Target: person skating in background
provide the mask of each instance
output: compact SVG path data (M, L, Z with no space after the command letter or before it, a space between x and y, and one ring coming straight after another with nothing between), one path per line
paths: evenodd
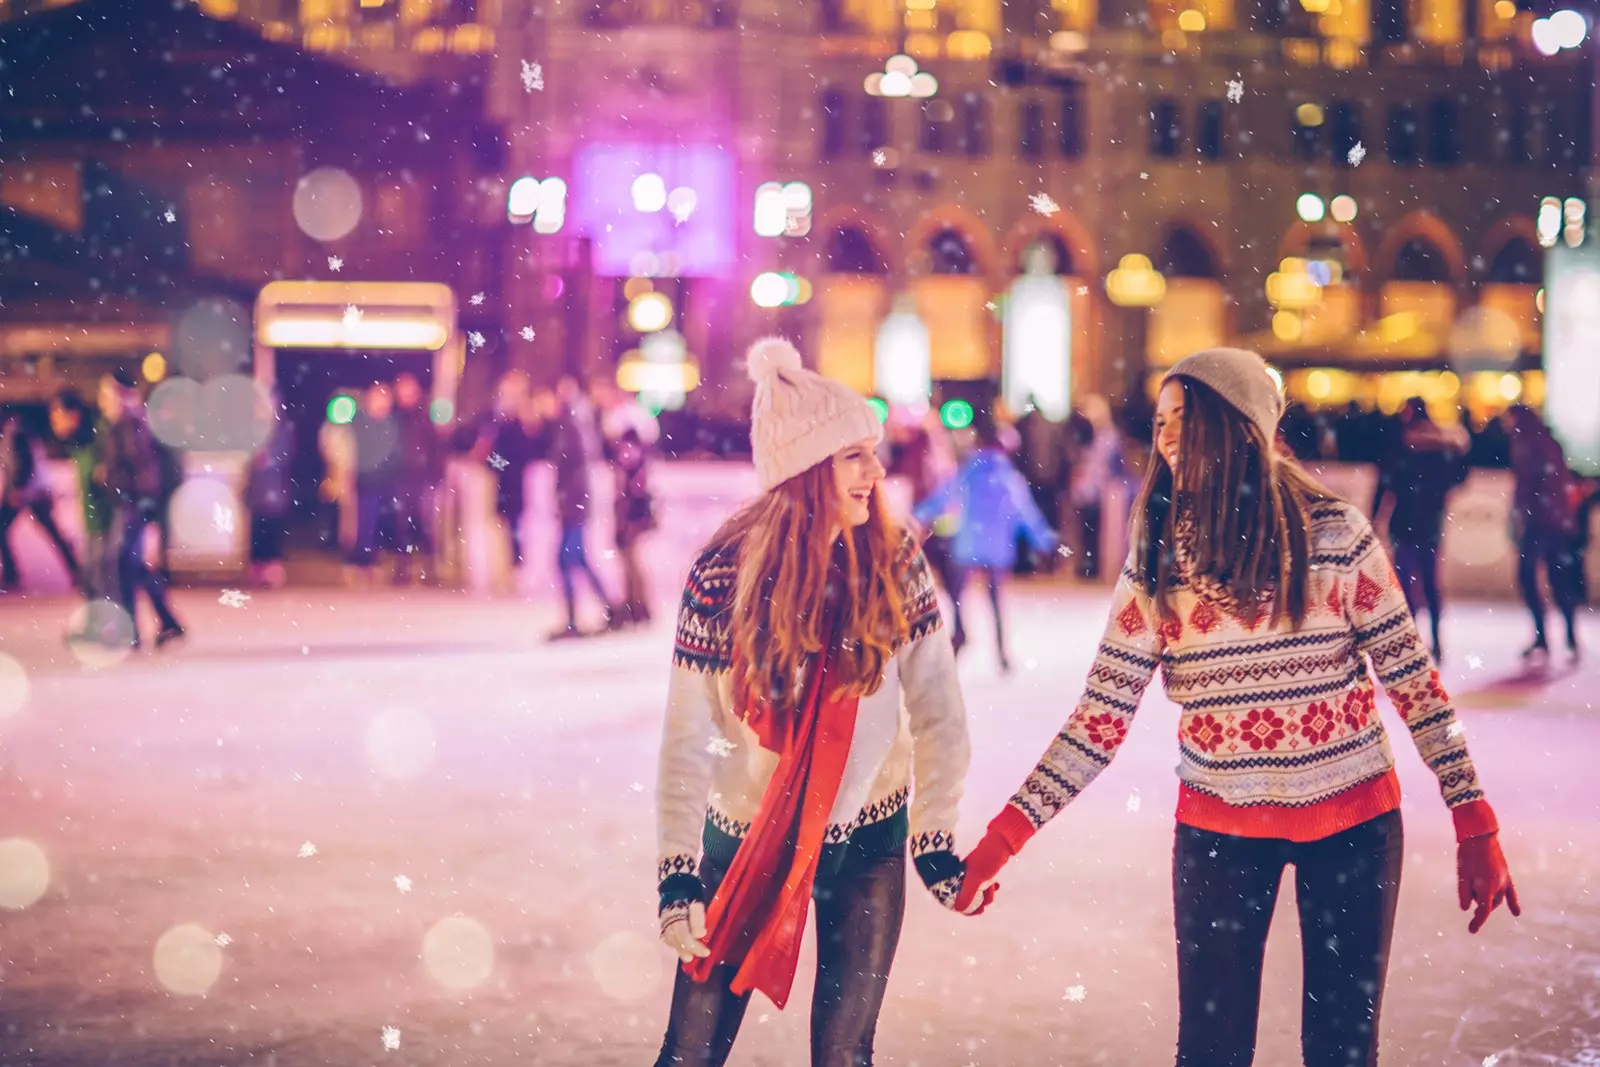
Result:
M551 635L552 640L581 636L577 615L575 576L582 576L601 605L603 626L610 630L621 623L615 608L588 556L584 542L590 514L590 463L600 458L598 423L594 411L574 378L564 377L558 384L556 399L558 407L549 456L555 471L555 502L560 529L557 564L565 602L566 626Z
M318 429L317 442L324 473L318 487L319 515L319 537L324 546L337 548L341 559L348 560L354 550L357 526L357 510L355 500L355 445L353 429L348 422L336 422L329 417ZM334 398L349 401L353 410L359 409L361 400L359 391L341 390Z
M24 513L31 514L60 556L74 586L85 588L78 561L71 546L55 522L53 496L50 490L43 443L24 423L20 415L13 412L0 415L0 593L20 589L20 576L10 539L14 523Z
M286 524L295 500L290 469L293 460L294 426L285 415L278 393L273 389L266 398L271 428L266 439L251 457L246 490L246 495L251 518L250 531L251 580L258 586L265 588L281 588L287 581L285 558Z
M95 473L95 480L113 500L119 600L132 628L131 643L134 649L141 647L137 616L137 593L142 590L150 600L160 625L155 641L158 649L185 636L185 632L169 605L165 588L146 559L146 531L156 516L162 492L162 475L154 436L146 422L143 403L134 378L121 372L101 378L99 401L108 429L102 465Z
M1428 612L1432 656L1436 662L1442 658L1441 637L1442 596L1439 583L1439 555L1450 493L1466 479L1468 472L1466 457L1470 442L1463 427L1441 427L1432 421L1421 398L1413 397L1400 409L1399 430L1380 469L1375 520L1381 513L1384 500L1393 500L1388 522L1394 565L1413 616L1425 605Z
M914 508L914 519L925 528L954 508L960 519L951 544L951 556L957 571L950 593L954 619L953 647L958 654L967 640L960 600L968 580L976 572L985 575L992 609L1000 669L1010 671L1004 636L1001 589L1016 557L1019 534L1036 552L1053 552L1059 540L1048 525L1029 492L1027 484L1001 446L993 413L985 409L976 413L972 426L975 446L953 477Z
M658 777L659 905L662 938L684 963L675 976L667 1031L655 1066L723 1067L754 991L783 1009L793 984L809 906L817 909L817 974L810 1022L812 1065L854 1067L872 1063L874 1034L905 913L907 843L918 875L947 908L964 885L953 836L970 755L965 710L931 578L914 537L894 527L886 513L876 449L882 429L870 406L850 388L805 370L789 342L773 337L753 345L746 363L756 386L751 425L760 496L724 524L690 569L680 608ZM975 915L988 901L982 896L965 909Z
M1514 486L1512 517L1513 535L1519 551L1518 586L1534 621L1534 643L1522 653L1525 658L1547 658L1549 651L1546 629L1546 604L1539 585L1539 565L1543 562L1551 592L1564 621L1569 655L1575 662L1580 653L1575 616L1579 599L1575 573L1582 564L1576 553L1577 527L1570 482L1571 476L1562 447L1538 415L1520 403L1508 409L1504 416L1509 434Z
M522 529L526 507L526 482L529 465L545 451L545 431L527 375L520 371L510 371L497 384L494 407L480 423L471 456L489 468L496 485L496 510L507 530L514 585L524 561Z
M1078 544L1078 575L1085 580L1097 580L1101 572L1101 522L1106 494L1112 481L1119 473L1120 443L1109 405L1103 397L1091 395L1084 397L1068 430L1069 499L1075 514Z
M624 582L621 612L625 621L635 624L647 624L651 619L649 590L640 556L641 540L656 527L655 505L649 482L650 448L641 438L637 429L630 424L610 446L611 460L615 477L614 529L616 545Z
M104 487L95 481L95 470L103 464L108 430L98 415L78 393L69 389L55 395L48 410L52 432L62 445L73 468L81 509L84 538L79 559L81 583L87 607L81 628L68 635L69 640L100 640L110 629L114 615L107 609L119 599L115 557L111 535L113 504Z
M1469 756L1463 731L1371 525L1355 507L1339 501L1271 447L1283 405L1279 388L1256 353L1216 348L1182 359L1169 371L1160 393L1153 460L1133 510L1129 557L1114 591L1109 619L1079 704L971 855L961 899L973 899L1044 824L1063 810L1108 766L1130 731L1143 693L1159 665L1168 696L1179 705L1179 795L1173 861L1179 1010L1177 1067L1248 1066L1254 1055L1265 948L1284 866L1294 864L1303 960L1302 1050L1305 1067L1376 1067L1380 1016L1403 862L1399 783L1369 669L1390 695L1422 758L1435 775L1457 832L1458 905L1477 908L1467 928L1475 934L1501 902L1520 915L1520 905L1497 837L1498 825Z
M1061 499L1070 474L1065 455L1066 433L1064 424L1049 420L1030 395L1025 413L1016 425L1021 444L1017 454L1018 468L1026 480L1034 500L1048 527L1055 532L1061 530ZM1056 556L1050 553L1038 562L1045 571L1053 573L1056 569ZM1033 561L1023 553L1021 573L1031 573ZM1024 547L1019 537L1019 550Z
M399 428L394 415L393 395L389 385L377 382L365 391L360 408L350 424L354 441L356 526L355 541L348 559L351 577L357 584L370 585L385 531L385 518L392 518L400 471L400 447Z
M435 572L435 540L438 492L445 475L445 446L439 430L430 418L425 395L417 377L404 372L395 381L396 418L399 450L395 499L395 531L399 555L395 576L398 583L424 579Z

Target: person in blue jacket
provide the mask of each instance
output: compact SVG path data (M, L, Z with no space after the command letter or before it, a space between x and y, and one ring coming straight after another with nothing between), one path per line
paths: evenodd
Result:
M1018 533L1023 534L1031 548L1042 553L1055 550L1059 536L1049 527L1021 475L999 441L997 424L991 411L981 409L972 422L977 441L954 475L915 508L914 517L923 528L951 510L959 512L959 525L950 545L956 579L950 587L954 619L953 645L959 654L966 640L961 611L961 595L969 576L979 570L987 578L1001 670L1010 671L1002 625L1001 592L1004 576L1015 565Z

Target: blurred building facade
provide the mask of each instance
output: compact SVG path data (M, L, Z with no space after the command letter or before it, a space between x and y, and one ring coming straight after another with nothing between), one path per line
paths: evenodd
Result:
M1358 399L1391 407L1413 392L1487 411L1519 396L1536 402L1542 246L1561 239L1567 206L1585 195L1591 155L1590 47L1541 56L1512 0L765 0L200 0L207 14L250 21L263 36L397 78L485 94L480 175L454 187L482 275L443 278L465 294L482 293L483 357L550 379L563 370L609 377L706 411L738 412L748 398L738 363L745 344L765 332L789 332L818 367L867 391L879 389L880 328L895 307L922 321L930 378L959 381L1000 377L1008 296L1038 245L1062 282L1074 390L1138 396L1172 360L1210 343L1250 343L1278 362L1292 394L1322 405ZM395 204L385 231L434 224L418 207ZM292 228L286 202L255 222L265 230ZM1550 197L1562 221L1553 233L1539 210Z

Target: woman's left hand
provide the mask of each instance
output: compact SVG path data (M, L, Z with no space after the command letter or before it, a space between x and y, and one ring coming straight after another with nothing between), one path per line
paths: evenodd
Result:
M1461 840L1458 846L1458 897L1461 910L1465 911L1477 905L1467 930L1474 935L1482 928L1491 913L1504 901L1513 916L1520 916L1521 909L1507 863L1499 844L1497 832Z

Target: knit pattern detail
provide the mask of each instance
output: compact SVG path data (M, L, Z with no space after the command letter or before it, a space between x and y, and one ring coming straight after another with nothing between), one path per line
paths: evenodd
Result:
M827 827L824 834L824 845L833 846L845 844L857 831L893 818L906 809L909 798L909 787L903 787L883 798L868 804L849 822L832 824ZM706 819L714 828L729 837L743 840L751 831L751 823L733 818L712 804L707 806Z
M678 875L685 875L698 878L698 857L688 854L681 854L662 858L658 866L658 884L664 882L669 878Z
M1315 813L1320 827L1346 794L1393 771L1393 756L1376 710L1373 677L1384 687L1451 809L1484 798L1462 729L1411 615L1391 565L1366 518L1349 505L1330 501L1312 510L1310 610L1301 628L1263 616L1252 626L1198 582L1182 582L1173 597L1176 619L1162 620L1131 569L1131 557L1116 587L1109 619L1080 702L1011 803L1039 828L1075 798L1109 764L1131 728L1141 696L1159 664L1168 697L1179 705L1179 774L1184 790L1253 814L1248 825L1260 829L1262 810L1282 812L1282 836L1294 838L1294 828Z

